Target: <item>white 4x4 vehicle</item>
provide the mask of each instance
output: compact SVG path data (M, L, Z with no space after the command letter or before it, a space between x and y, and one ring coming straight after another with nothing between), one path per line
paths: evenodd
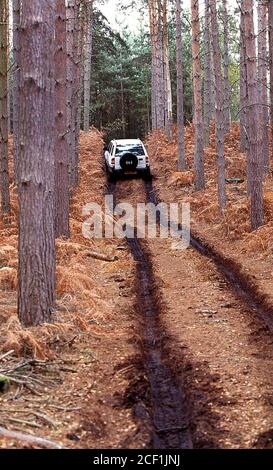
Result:
M150 165L147 152L141 140L137 139L123 139L119 140L112 140L107 147L104 148L104 155L106 167L109 179L115 179L120 174L129 175L141 173L146 178L150 178Z

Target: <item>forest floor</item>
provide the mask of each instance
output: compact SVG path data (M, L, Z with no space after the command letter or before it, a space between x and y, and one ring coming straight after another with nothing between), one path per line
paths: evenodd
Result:
M146 202L150 200L151 186L140 179L118 181L112 188L107 186L101 162L103 142L101 134L94 130L81 138L81 182L73 197L71 216L71 240L57 240L58 265L57 270L57 307L55 323L25 330L20 326L16 316L17 212L16 193L12 187L13 213L8 226L1 222L0 231L0 372L11 377L11 388L0 395L0 426L51 440L66 447L113 448L189 447L208 448L273 448L273 377L270 373L273 355L273 335L255 309L233 290L213 261L190 247L186 250L173 250L171 240L157 239L128 243L119 239L91 241L82 237L82 207L89 202L103 203L104 194L111 191L118 202ZM202 240L228 258L234 260L240 271L250 277L257 295L266 295L266 302L273 304L272 237L273 185L267 180L265 197L267 224L254 234L250 233L245 183L228 185L228 206L224 220L219 217L217 207L215 154L212 146L206 150L206 165L207 189L197 194L193 189L193 170L183 174L176 172L176 144L168 143L162 134L157 132L149 137L147 142L154 175L153 189L164 202L191 201L193 231ZM225 144L228 161L228 177L245 178L245 158L239 151L239 129L235 124ZM40 447L15 439L5 439L0 435L0 447ZM190 163L193 157L193 133L190 127L186 129L187 155ZM103 261L90 257L90 250L117 257L112 261Z

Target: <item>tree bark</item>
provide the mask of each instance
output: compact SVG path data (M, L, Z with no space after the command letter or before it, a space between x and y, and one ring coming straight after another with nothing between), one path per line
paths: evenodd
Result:
M270 0L268 0L268 15L269 37L269 57L270 79L270 111L271 131L271 145L273 150L273 2Z
M204 50L205 56L204 63L204 103L203 107L204 121L204 145L207 147L210 143L210 127L212 116L212 86L213 88L212 73L211 48L210 31L211 27L210 23L210 19L209 0L206 0L205 5L205 18L204 41Z
M151 95L152 103L152 129L164 129L165 121L164 117L165 113L164 100L165 95L164 78L164 58L163 35L163 17L162 0L148 0L149 18L150 31L152 50L152 66L151 81L152 91Z
M163 28L163 13L162 0L155 0L156 3L155 8L157 14L156 27L157 32L156 35L156 58L157 80L156 88L157 104L156 108L157 116L157 123L159 129L164 129L165 125L165 108L164 104L165 100L164 74L164 54L163 35L164 37Z
M216 0L210 0L211 19L213 46L214 71L215 75L215 90L216 112L216 148L218 172L218 196L219 206L221 213L225 209L226 203L225 178L225 167L224 144L224 112L222 88L223 82L221 64L221 53L219 39L219 34L217 17Z
M155 47L156 35L155 30L156 26L156 22L154 4L154 0L148 0L149 25L151 42L151 52L152 56L151 67L151 110L152 128L154 131L157 127L156 101L156 45Z
M13 59L14 63L13 68L13 95L12 93L13 101L12 103L13 107L13 117L12 121L13 135L13 151L14 173L14 179L16 184L18 184L19 172L20 149L19 148L19 118L20 114L19 105L19 95L20 73L20 66L19 62L20 50L19 32L20 22L20 0L13 0Z
M263 203L263 196L262 169L263 165L262 154L262 136L260 122L259 108L257 75L256 52L253 13L253 0L242 0L242 11L245 37L246 57L247 88L248 90L248 117L249 133L248 137L249 143L248 162L249 168L248 175L250 179L249 183L249 187L251 207L251 224L253 231L262 225L264 220Z
M89 131L90 123L90 111L91 83L91 75L92 53L92 33L93 25L92 27L93 7L93 1L89 1L86 5L86 16L85 21L86 23L84 39L85 40L84 47L84 127L84 131L87 132Z
M246 80L247 82L246 69L246 57L245 42L244 31L243 16L241 11L240 18L240 148L242 152L248 152L248 130L247 115L248 117L247 108L248 101L247 92L247 85Z
M194 157L196 174L195 185L196 190L200 190L204 188L205 184L204 167L203 131L202 102L202 96L201 91L202 87L201 80L200 46L200 31L199 8L199 0L191 0L192 26L192 44L193 76L194 111L195 137L195 153Z
M77 184L77 166L76 143L76 109L75 105L76 101L76 81L77 69L75 60L76 54L76 40L78 13L78 4L77 0L67 0L66 4L67 8L67 53L68 57L67 66L67 123L68 141L70 173L70 185L74 188Z
M66 40L66 7L65 0L56 0L55 38L55 53L54 57L55 61L55 127L56 134L55 139L55 231L55 236L58 237L62 236L69 237L70 232L69 227L69 161L67 135L67 117L66 94L67 55L65 50Z
M178 171L183 171L187 169L187 166L185 154L185 148L184 115L184 96L183 73L183 56L182 33L182 26L181 15L182 11L181 4L181 0L176 0L176 62L177 84L177 129L178 151Z
M4 215L10 212L9 176L8 161L8 4L7 0L0 0L0 79L0 157L1 187L1 208Z
M259 88L260 110L260 114L262 134L262 143L263 167L264 174L267 174L269 170L269 142L268 127L269 123L268 104L267 64L267 5L265 0L259 0L258 7L258 78Z
M54 44L55 2L46 0L33 0L29 2L21 2L20 55L21 79L19 94L20 118L20 126L19 130L21 155L19 185L19 263L18 276L19 280L18 295L18 312L19 318L25 327L51 321L55 298L55 245L54 222L54 143L55 139L54 122Z
M230 96L229 73L229 40L228 21L227 0L222 0L223 14L223 21L224 43L224 53L223 57L224 61L224 96L223 100L224 110L224 129L227 134L230 130Z
M163 61L164 69L165 96L165 131L169 142L171 142L173 137L172 130L173 124L172 101L172 93L170 72L169 59L169 48L168 19L167 4L167 0L163 0L163 55L164 63Z

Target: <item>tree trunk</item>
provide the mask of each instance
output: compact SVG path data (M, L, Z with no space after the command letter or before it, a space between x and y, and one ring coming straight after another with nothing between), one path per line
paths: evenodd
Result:
M211 48L210 31L211 27L210 22L210 13L208 0L206 0L205 7L205 18L204 41L205 56L204 81L204 141L204 145L207 147L210 143L210 125L212 117L212 89L213 85L212 78L212 73Z
M194 158L196 175L195 186L196 190L200 190L204 188L205 184L204 167L203 131L202 104L202 96L201 91L202 87L201 80L200 46L200 32L199 9L199 0L191 0L192 26L192 38L193 82L194 106L195 141L195 153Z
M19 280L18 297L18 312L19 318L25 327L51 321L55 297L55 245L54 222L54 143L55 139L54 122L54 40L55 2L46 0L21 1L20 55L21 81L19 93L20 119L20 126L19 130L21 155L19 185L19 261L18 276Z
M8 161L8 4L7 0L0 0L0 79L0 150L1 194L1 208L3 213L6 214L10 212L9 176Z
M66 4L67 6L67 53L68 57L67 66L67 119L68 141L70 173L70 185L75 187L77 183L76 138L76 111L75 107L76 99L76 81L77 69L75 60L76 52L75 53L76 45L76 40L78 13L78 5L77 0L67 0Z
M150 30L151 46L152 61L151 62L151 108L152 128L153 130L157 128L156 102L156 54L155 39L156 41L155 34L155 26L156 22L154 6L154 0L148 0L149 25Z
M84 131L87 132L89 131L90 123L90 108L91 86L91 75L92 53L92 31L93 27L92 23L93 11L93 1L89 1L86 6L86 19L85 17L86 24L84 41L85 39L84 50L84 127Z
M184 97L183 74L183 61L182 30L182 26L181 15L182 11L181 6L181 0L176 0L176 62L177 84L177 129L178 151L178 171L183 171L187 169L186 157L185 157L184 114Z
M19 62L20 50L19 31L20 23L20 0L13 0L13 59L14 63L13 70L13 95L12 93L13 101L12 103L13 107L13 117L12 121L13 135L13 151L14 173L14 179L16 184L18 184L19 172L19 156L20 152L19 145L19 118L20 114L19 105L19 95L20 73L20 66Z
M224 144L224 119L223 98L222 87L223 83L221 65L221 53L220 49L218 25L217 17L216 0L210 0L211 19L213 46L214 71L215 75L215 89L216 111L216 147L218 171L218 198L220 210L222 213L226 205L225 176L225 167Z
M72 183L74 187L78 186L79 182L79 146L80 132L79 109L81 105L81 94L82 90L81 85L82 76L81 67L82 62L83 50L82 46L83 40L81 22L81 11L82 7L81 2L83 0L76 0L75 32L73 42L73 60L75 72L74 83L74 87L72 106L72 115L74 143L75 148L74 163L73 179Z
M164 114L165 109L164 104L165 91L164 82L164 58L163 35L163 17L162 0L148 0L150 33L152 50L152 64L151 81L152 91L151 95L152 103L152 129L164 129Z
M229 73L229 40L228 21L227 0L222 0L223 12L223 20L224 42L224 57L223 55L224 61L224 95L223 99L224 103L224 129L227 134L230 130L230 96Z
M270 75L270 111L271 131L271 145L273 150L273 2L270 0L268 0L268 14L269 36L269 59Z
M245 37L246 55L246 68L247 78L248 100L248 115L249 133L248 137L249 143L249 178L250 176L249 186L251 206L251 224L253 231L262 225L264 220L263 207L263 196L262 169L263 165L262 154L262 139L260 123L259 106L259 97L257 79L256 52L255 37L253 15L253 0L242 0L242 11Z
M121 111L122 131L122 135L124 140L126 136L126 127L125 108L124 89L124 85L123 80L124 82L123 74L122 57L120 57L120 87L121 107Z
M173 137L172 132L173 121L172 104L172 93L170 73L169 58L169 46L168 21L167 4L167 0L163 0L163 56L164 72L165 94L165 131L169 142L171 142Z
M259 0L258 7L258 79L259 87L260 109L260 114L262 134L262 149L264 174L268 173L269 169L269 145L268 126L269 122L268 105L267 63L267 5L265 0Z
M158 129L164 129L165 125L165 108L164 104L165 100L164 74L164 55L163 34L164 36L163 27L163 15L162 0L155 0L156 4L155 8L157 12L157 16L156 27L157 31L156 38L156 50L157 78L156 91L157 98L156 100L157 104L156 108Z
M244 33L243 16L241 12L240 19L240 148L243 153L248 151L248 130L247 115L248 117L247 108L248 100L247 93L246 61L245 40Z
M55 42L55 98L55 129L56 133L55 142L55 233L56 237L64 236L69 238L69 161L67 135L67 117L66 94L67 55L65 50L66 38L66 7L65 0L56 0Z

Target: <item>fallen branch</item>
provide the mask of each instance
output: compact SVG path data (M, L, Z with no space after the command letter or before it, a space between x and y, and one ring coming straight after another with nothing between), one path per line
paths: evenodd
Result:
M0 357L0 361L12 354L14 353L14 350L11 350L7 352L1 356Z
M104 261L113 262L118 260L118 257L116 256L110 256L94 251L88 251L87 250L86 255L91 257L97 259Z
M3 436L8 439L13 439L32 444L36 445L40 447L43 447L55 449L65 449L62 445L46 439L34 436L30 434L22 433L20 432L10 431L2 427L0 427L0 435Z

